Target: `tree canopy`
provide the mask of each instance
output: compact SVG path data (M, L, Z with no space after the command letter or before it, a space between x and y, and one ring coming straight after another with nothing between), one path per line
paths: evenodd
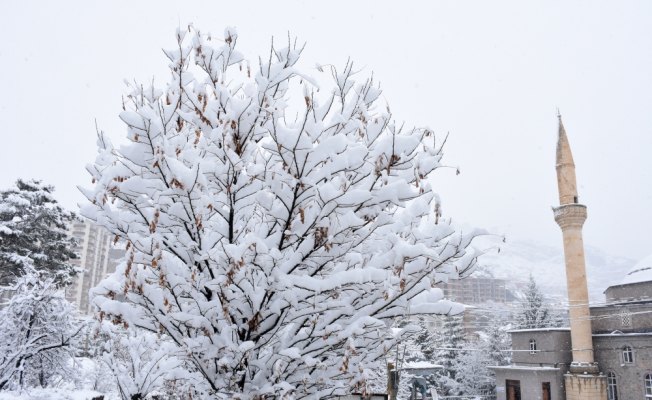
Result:
M459 232L441 213L441 203L431 187L430 174L441 166L443 139L424 127L408 129L395 123L372 77L356 82L352 62L342 68L317 67L331 81L324 83L306 73L298 64L303 47L291 39L282 47L275 45L252 66L237 49L238 35L229 27L221 39L192 28L178 31L176 48L166 51L171 74L169 83L159 86L132 85L120 117L126 126L128 143L115 148L103 133L98 134L99 156L88 168L95 185L84 192L89 200L82 213L128 243L126 262L96 289L94 302L104 319L165 335L179 348L213 394L226 398L313 398L364 390L369 371L383 367L384 357L396 341L389 328L392 319L409 311L414 314L459 312L458 306L445 300L434 284L449 275L463 274L474 266L477 254L468 247L477 232Z
M9 284L32 267L40 272L53 278L58 285L68 284L76 273L75 267L68 261L72 258L77 258L74 249L75 240L68 235L68 225L75 216L61 207L53 196L54 187L37 180L26 180L18 179L14 187L0 191L0 284Z

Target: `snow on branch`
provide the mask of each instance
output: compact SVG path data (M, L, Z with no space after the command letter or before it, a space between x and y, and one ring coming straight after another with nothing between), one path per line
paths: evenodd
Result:
M304 47L289 39L285 49L273 44L268 56L259 58L257 69L236 50L238 35L229 27L222 41L191 28L177 35L177 47L166 52L172 77L167 84L156 88L132 85L120 117L126 126L128 143L116 148L101 134L98 158L88 168L95 188L83 190L89 201L81 213L102 225L127 243L127 260L94 291L99 318L165 335L174 343L216 396L245 399L278 397L313 398L364 389L369 370L377 368L395 341L388 329L390 319L411 309L429 313L455 312L455 306L428 295L419 305L420 294L432 288L438 278L463 274L475 265L476 254L466 249L478 232L461 233L442 217L439 199L430 186L430 176L440 165L442 153L430 129L395 126L386 104L380 103L380 87L370 78L358 83L351 61L340 71L331 67L333 82L330 88L310 77L298 64Z

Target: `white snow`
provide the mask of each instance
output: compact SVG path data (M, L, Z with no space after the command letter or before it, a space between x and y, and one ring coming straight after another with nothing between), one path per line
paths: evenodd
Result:
M570 328L566 327L561 327L559 328L545 328L525 329L519 329L511 330L507 331L510 333L525 332L538 332L559 331L570 331Z
M437 364L426 361L414 361L410 362L407 362L403 364L402 368L405 369L434 369L445 368L441 365Z
M559 368L542 366L542 367L527 366L517 365L510 365L508 366L493 366L489 368L494 369L515 370L538 371L557 371L561 370Z
M601 334L594 334L591 336L596 337L612 337L616 336L621 337L628 336L626 337L639 336L652 336L652 332L635 332L629 333L615 332L611 332L613 333Z
M106 394L100 393L92 390L80 389L73 390L53 388L31 388L21 391L6 391L0 392L0 400L89 400L95 397L103 395L105 400L118 400L118 397L107 396Z
M621 284L627 284L645 282L652 281L652 254L639 261L627 273L621 282Z

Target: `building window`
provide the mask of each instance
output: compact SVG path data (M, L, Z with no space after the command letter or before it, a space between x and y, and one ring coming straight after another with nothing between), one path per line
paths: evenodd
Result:
M607 388L608 400L618 400L616 376L614 372L609 372L607 376Z
M537 350L536 342L534 339L530 339L529 344L530 354L536 354Z
M632 323L631 322L631 315L629 311L628 310L624 310L620 312L621 320L621 325L624 327L630 327Z
M652 374L646 374L645 377L645 398L648 399L652 399Z
M633 357L633 351L631 347L629 346L625 346L622 351L623 359L623 363L628 363L626 364L632 363L634 362Z

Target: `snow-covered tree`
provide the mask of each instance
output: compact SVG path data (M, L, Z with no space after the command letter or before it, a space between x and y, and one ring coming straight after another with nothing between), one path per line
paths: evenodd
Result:
M462 394L460 380L461 377L459 371L461 365L460 360L465 348L467 344L464 333L463 320L463 314L444 317L444 322L440 330L437 331L436 343L438 349L436 355L436 364L443 366L437 373L435 379L438 386L438 392L443 395L450 396Z
M495 376L489 368L491 362L487 354L480 348L469 348L471 349L459 352L458 357L455 361L456 369L456 395L469 396L484 396L492 393L495 386ZM479 342L471 342L468 346L477 346Z
M116 380L118 390L123 400L139 400L144 399L154 391L162 391L166 381L174 378L174 373L182 367L179 360L176 356L176 347L166 339L149 332L126 329L122 326L115 326L106 321L101 324L100 336L102 340L98 343L100 354L98 358L108 366Z
M396 340L389 332L390 321L400 315L460 311L432 286L446 274L461 275L474 266L477 254L468 247L476 232L459 232L441 214L441 205L430 184L431 173L441 166L443 140L427 129L396 126L373 78L355 82L353 64L347 63L343 70L321 66L316 70L330 73L333 83L312 79L297 65L303 48L290 39L284 49L276 46L253 67L236 48L239 36L229 27L222 39L190 29L177 32L177 48L167 51L172 80L160 87L133 86L120 117L127 127L128 143L114 148L105 135L99 134L99 156L88 169L96 186L84 192L90 201L81 212L128 244L126 262L93 292L101 318L168 335L218 398L316 398L363 389L370 369L380 369Z
M528 284L523 296L521 308L516 320L517 328L522 329L529 329L553 327L559 326L561 318L552 312L549 305L546 301L533 276L530 275Z
M54 278L57 284L68 284L76 271L74 267L68 260L76 257L74 250L74 240L67 233L68 224L73 220L73 214L64 210L53 197L54 188L35 180L24 180L18 179L14 187L0 192L0 284L6 285L32 267Z
M459 392L466 396L483 396L483 398L493 398L495 391L495 374L490 367L508 365L510 360L509 353L510 345L507 330L508 325L500 318L494 318L485 331L480 331L478 339L468 343L467 349L459 354L455 364L456 375L459 383Z
M430 362L433 362L437 351L435 341L435 336L429 326L429 320L425 317L419 317L418 324L419 329L413 339L414 345L416 345L418 349L418 353L422 357L414 359L417 359Z
M55 376L62 376L70 372L71 358L74 354L74 342L84 326L75 318L76 312L73 305L66 300L61 290L57 288L52 277L43 279L33 268L26 268L23 275L17 278L13 285L0 288L0 294L7 290L13 295L0 309L0 383L0 390L16 386L47 386Z
M403 338L396 348L394 357L399 373L399 381L398 398L409 398L412 391L413 381L416 378L425 379L431 387L435 387L435 382L434 375L416 376L409 370L416 366L423 368L428 364L435 365L434 357L436 353L436 336L429 328L429 319L424 316L417 316L410 319L406 319L399 324L399 328L403 330L401 337Z
M510 335L506 332L511 328L511 325L506 323L503 318L493 318L486 329L480 333L481 342L481 346L484 352L487 354L492 366L504 366L510 364L511 358L509 351L511 347Z
M402 319L395 328L401 331L401 343L398 344L394 356L396 359L399 367L406 362L432 360L435 351L434 346L434 334L429 330L427 321L424 316L417 316L417 317Z

